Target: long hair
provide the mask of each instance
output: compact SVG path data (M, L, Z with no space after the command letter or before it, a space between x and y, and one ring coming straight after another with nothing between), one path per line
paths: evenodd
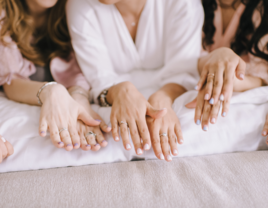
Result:
M43 66L47 63L53 58L58 56L61 57L67 57L72 49L69 33L66 20L65 8L66 0L59 0L56 5L46 11L46 19L45 23L41 28L37 29L34 26L34 21L33 17L29 13L28 8L24 0L0 0L0 15L4 14L3 18L0 21L0 41L5 44L9 44L5 42L5 36L10 36L17 45L20 51L25 58L31 61L35 64Z
M262 37L268 34L268 0L241 0L242 3L246 5L245 10L241 16L239 26L234 40L231 44L231 48L239 55L248 52L260 58L264 59L268 61L268 55L264 51L259 48L259 43ZM203 44L208 46L214 44L213 38L216 29L215 28L213 20L214 20L214 13L218 6L216 0L203 0L203 4L205 15L205 20L203 28L204 36L203 40ZM262 4L261 13L262 19L260 24L256 30L252 19L255 10L261 2ZM268 44L264 48L268 50Z

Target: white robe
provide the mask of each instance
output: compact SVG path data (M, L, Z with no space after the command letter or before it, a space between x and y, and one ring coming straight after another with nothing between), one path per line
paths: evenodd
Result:
M130 81L140 90L146 88L151 88L150 95L162 86L168 83L176 83L182 85L188 90L193 89L198 82L197 63L201 48L201 35L203 20L203 9L200 0L147 0L139 21L135 43L134 43L121 15L114 5L106 5L101 3L97 0L69 0L67 4L67 18L73 46L78 62L86 78L91 86L91 90L95 104L101 91L123 81Z

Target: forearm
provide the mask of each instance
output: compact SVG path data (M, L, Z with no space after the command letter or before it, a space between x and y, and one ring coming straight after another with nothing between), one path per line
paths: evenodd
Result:
M74 100L80 104L80 105L84 107L87 112L90 112L91 110L91 108L89 100L89 91L88 91L83 88L79 86L74 86L70 88L69 87L68 91Z
M259 87L263 86L265 85L262 79L257 77L249 76L245 76L244 80L243 81L239 80L235 77L234 86L234 92L242 92Z
M201 57L200 57L198 61L198 73L201 74L202 72L202 70L208 60L209 56L209 54L206 55Z
M150 97L148 101L154 107L158 108L171 107L176 98L183 94L187 90L180 85L173 83L171 83L164 86L152 95Z

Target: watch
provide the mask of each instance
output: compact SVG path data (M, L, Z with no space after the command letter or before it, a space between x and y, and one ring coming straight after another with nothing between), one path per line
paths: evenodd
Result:
M106 90L103 90L100 94L98 98L100 106L104 107L108 107L111 106L107 101L106 96L108 93L108 89L104 89Z

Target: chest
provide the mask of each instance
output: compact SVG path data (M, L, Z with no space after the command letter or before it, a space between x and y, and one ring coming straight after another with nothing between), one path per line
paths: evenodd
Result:
M222 21L222 30L224 34L228 26L232 20L235 13L235 10L234 9L230 7L231 8L223 8L221 9Z

